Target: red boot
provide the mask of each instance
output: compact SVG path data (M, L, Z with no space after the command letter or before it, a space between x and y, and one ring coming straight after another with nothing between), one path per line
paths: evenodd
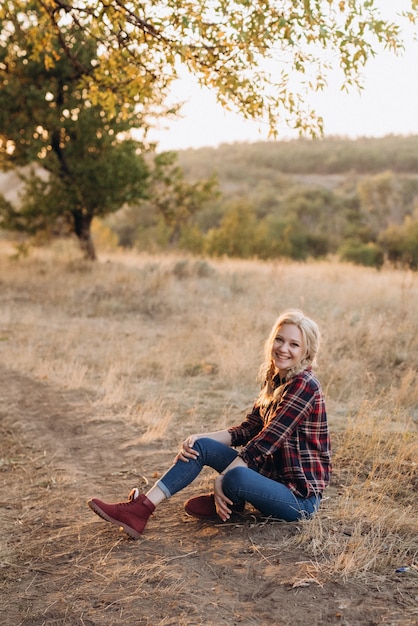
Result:
M150 516L155 509L154 505L143 493L134 497L131 501L112 504L111 505L94 498L86 503L94 512L105 520L115 524L123 528L126 533L132 538L137 539L143 531Z
M190 515L203 520L209 520L220 519L216 511L216 507L213 493L194 497L188 500L184 505L186 512ZM231 505L231 510L234 512L241 513L244 509L244 504L240 505Z

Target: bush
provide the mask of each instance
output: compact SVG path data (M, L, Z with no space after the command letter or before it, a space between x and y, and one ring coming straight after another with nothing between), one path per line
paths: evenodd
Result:
M227 255L232 257L245 258L256 256L259 249L257 232L258 228L258 223L252 208L246 204L236 203L228 212L224 217L219 228L212 228L207 234L205 240L205 252L210 255L215 256Z
M384 255L382 250L379 245L373 242L364 243L356 241L348 241L343 244L339 250L339 255L341 260L351 262L358 265L364 265L364 266L380 268L382 266L384 259Z
M418 269L418 217L412 218L407 216L402 226L391 226L382 233L379 238L379 242L391 262L396 263L400 263L414 270Z
M91 228L93 240L95 245L98 250L115 251L118 247L118 237L116 233L99 218L94 218L92 224Z

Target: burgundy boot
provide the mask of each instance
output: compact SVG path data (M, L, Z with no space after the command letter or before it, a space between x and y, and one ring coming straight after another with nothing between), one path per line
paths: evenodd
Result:
M190 515L203 520L207 520L220 519L217 514L215 505L214 494L213 493L190 498L184 505L186 512ZM238 513L243 511L245 505L232 505L231 510Z
M134 539L138 539L145 527L148 519L155 509L154 505L143 493L133 498L129 501L112 504L108 504L95 498L86 503L94 512L105 520L122 527L127 534Z

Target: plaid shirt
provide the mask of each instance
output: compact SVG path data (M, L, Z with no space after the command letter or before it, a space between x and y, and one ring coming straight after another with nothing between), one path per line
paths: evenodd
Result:
M264 418L260 414L259 408L256 404L241 425L227 429L232 437L231 446L243 446L239 454L250 468L267 477L284 484L297 496L305 498L317 494L321 494L329 482L331 468L330 449L330 442L325 405L320 383L309 368L296 375L284 385L284 390L280 399L271 403L265 412Z

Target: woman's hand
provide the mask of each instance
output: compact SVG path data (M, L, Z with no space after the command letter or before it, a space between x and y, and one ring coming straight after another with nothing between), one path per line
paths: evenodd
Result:
M191 435L188 437L182 443L179 451L175 457L174 462L176 462L179 460L186 462L190 462L188 460L198 458L199 454L193 447L198 437L197 435Z
M233 504L231 500L224 495L222 488L222 482L223 476L219 474L216 478L214 482L214 497L216 509L217 513L221 520L225 522L230 518L232 511L230 507Z

